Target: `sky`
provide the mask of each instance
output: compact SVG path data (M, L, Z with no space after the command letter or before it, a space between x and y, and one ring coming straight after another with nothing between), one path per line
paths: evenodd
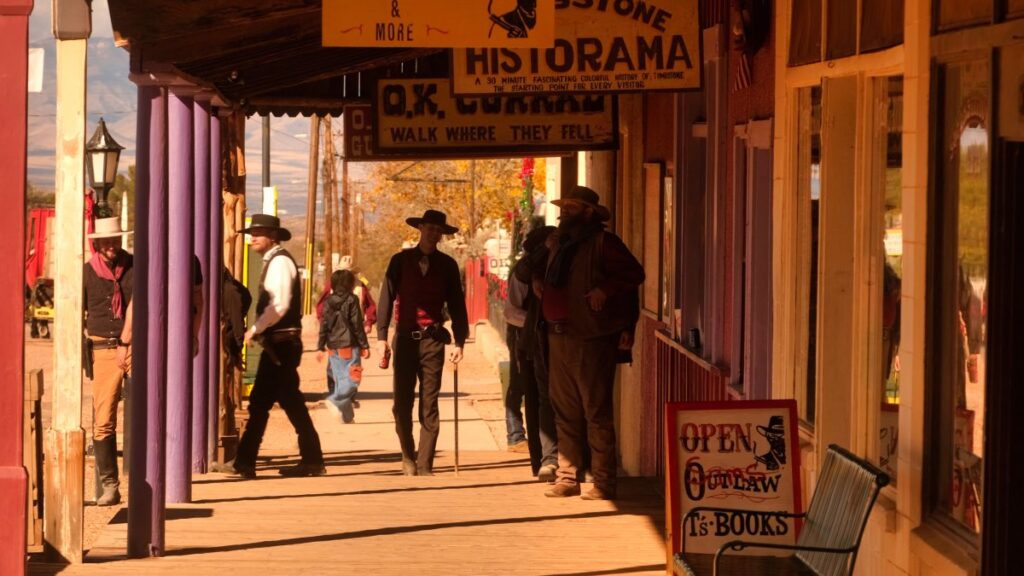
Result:
M120 172L126 174L129 165L134 163L136 131L135 123L137 103L135 86L128 78L129 56L127 51L114 45L107 0L93 0L93 29L87 56L87 139L93 132L100 117L104 119L113 138L124 147L119 165ZM29 94L28 179L34 186L53 190L55 174L56 54L50 21L51 1L37 0L29 24L29 46L45 49L43 92ZM304 214L305 209L308 156L309 118L271 118L271 183L279 187L279 210L284 214ZM247 123L246 146L247 170L247 193L250 207L260 206L262 175L261 146L261 124L259 118L250 118Z

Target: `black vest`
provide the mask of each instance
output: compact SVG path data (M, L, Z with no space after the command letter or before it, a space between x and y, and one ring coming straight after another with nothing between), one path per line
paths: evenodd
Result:
M282 318L276 323L268 328L265 333L288 329L301 329L301 291L297 265L292 257L285 249L281 247L264 265L260 279L260 289L255 312L257 319L270 302L270 295L264 287L265 277L271 263L275 258L283 256L288 258L296 268L296 275L292 283L292 292L288 309Z

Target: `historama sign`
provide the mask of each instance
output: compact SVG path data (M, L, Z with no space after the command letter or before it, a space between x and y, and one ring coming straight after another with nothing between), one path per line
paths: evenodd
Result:
M799 452L796 422L796 403L792 400L766 400L698 403L669 403L666 408L667 490L669 495L666 499L670 555L680 551L681 540L685 540L685 552L714 554L724 543L734 540L795 544L798 528L796 521L777 512L801 513ZM700 507L712 507L721 510L689 512ZM765 549L756 549L753 554L766 554ZM747 510L751 512L730 512L726 510Z
M554 0L323 0L322 15L322 45L329 47L429 47L435 48L474 47L549 47L554 41Z
M697 0L556 0L554 44L545 48L518 49L475 46L453 49L451 67L454 89L456 94L497 94L551 92L607 92L700 89L702 79L702 60Z
M459 154L473 156L502 154L516 156L583 150L613 149L617 147L615 97L610 95L567 94L549 95L452 97L448 79L382 79L378 81L375 103L375 146L378 153L402 153L423 156Z

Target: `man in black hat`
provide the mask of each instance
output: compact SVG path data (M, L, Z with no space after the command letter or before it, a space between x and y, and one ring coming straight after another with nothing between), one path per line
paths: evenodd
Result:
M276 401L283 408L296 431L301 455L301 463L278 471L282 476L318 476L325 473L319 438L306 408L297 370L302 354L301 329L301 292L295 260L279 243L291 238L290 232L280 226L279 219L271 215L254 214L250 227L241 231L250 234L252 248L263 256L263 266L254 324L245 334L246 344L256 338L265 350L261 354L253 388L249 400L249 420L241 439L233 466L236 473L245 478L255 478L255 462L272 406Z
M541 309L549 340L549 392L555 416L558 439L558 467L556 484L545 494L550 497L568 497L582 494L577 478L583 467L588 443L594 486L582 498L592 500L607 500L616 498L617 470L613 404L613 386L616 362L632 348L635 325L639 318L638 288L645 279L643 268L618 236L604 230L604 222L611 217L608 209L600 205L597 193L589 188L577 186L553 203L561 208L558 241L544 275L535 273L537 291L541 293Z
M451 343L452 337L443 326L445 305L451 319L455 345L449 354L449 360L456 364L462 360L464 343L468 335L468 320L464 294L458 266L453 258L438 251L437 246L443 234L454 234L458 229L447 224L445 214L435 210L426 210L422 218L408 218L405 222L421 231L417 246L403 250L390 259L378 301L378 337L381 356L389 354L388 333L392 312L396 310L396 333L394 339L393 415L402 453L403 473L407 475L432 475L433 461L440 423L437 400L440 391L445 345ZM421 427L418 458L412 432L412 411L417 378L419 382L419 419Z

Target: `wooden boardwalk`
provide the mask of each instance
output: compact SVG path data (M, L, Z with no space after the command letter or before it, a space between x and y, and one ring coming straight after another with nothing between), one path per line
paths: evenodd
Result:
M509 453L500 448L472 403L473 393L497 389L493 373L468 346L460 397L460 475L453 474L452 395L442 398L442 432L435 477L402 477L390 413L390 375L370 368L360 390L361 403L356 424L340 425L324 408L310 408L321 435L328 472L324 477L289 479L278 476L276 469L297 461L294 435L280 410L273 413L256 480L245 481L219 474L194 475L192 504L169 506L166 528L167 556L156 559L126 560L125 555L127 533L126 510L122 509L98 538L83 564L68 567L31 563L30 574L97 575L350 574L446 574L475 575L500 574L545 575L664 574L663 501L653 480L623 478L617 502L588 502L579 498L551 499L542 496L547 486L531 477L526 455ZM322 368L308 357L304 363L304 389ZM450 373L444 390L450 391Z

